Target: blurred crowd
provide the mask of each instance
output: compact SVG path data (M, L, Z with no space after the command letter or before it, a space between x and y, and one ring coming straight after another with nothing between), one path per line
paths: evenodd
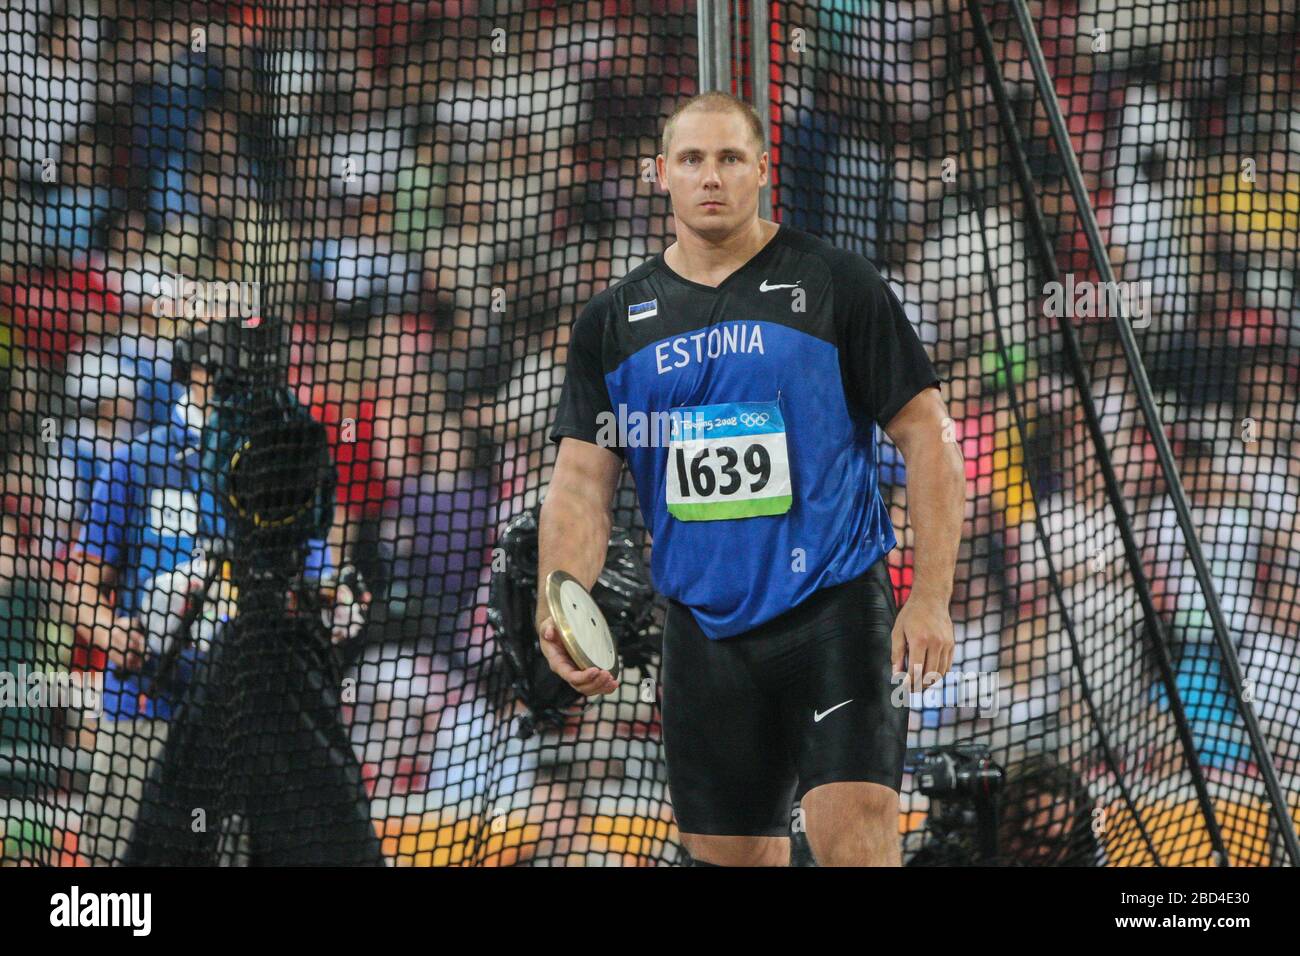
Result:
M633 684L557 745L514 740L484 611L496 531L543 495L554 453L546 440L573 317L591 296L673 241L668 199L643 174L665 115L696 88L695 11L686 1L353 3L335 0L272 18L246 3L146 19L112 0L11 4L3 43L5 119L0 226L0 603L0 670L22 659L102 669L103 653L75 642L63 596L78 574L68 551L94 475L124 444L172 415L171 348L181 320L172 301L176 276L209 283L257 283L260 310L288 326L290 387L326 426L341 480L332 547L362 570L376 595L347 714L379 819L401 819L388 850L407 857L406 825L439 833L454 806L535 827L539 858L603 852L632 861L667 851L590 837L576 817L667 820L651 708ZM1169 702L1145 645L1141 604L1090 428L1104 437L1154 604L1171 626L1176 675L1203 764L1228 772L1253 761L1112 318L1074 319L1096 419L1091 425L1057 321L1043 314L1044 263L997 124L996 105L960 2L885 0L867 12L838 1L785 5L780 37L804 27L809 50L774 50L773 197L781 221L867 254L890 280L939 368L972 490L953 603L958 670L999 673L1003 703L995 716L914 700L914 746L985 739L1007 763L1044 752L1100 775L1097 732L1110 729L1130 770L1174 774ZM1045 52L1117 279L1150 282L1149 322L1136 332L1243 673L1277 759L1296 771L1300 616L1300 465L1295 430L1300 370L1300 303L1294 300L1300 220L1300 106L1295 13L1265 14L1243 0L1201 4L1194 30L1170 0L1056 0L1034 5ZM1098 277L1013 23L990 22L1058 269L1082 281ZM18 742L73 751L58 785L76 789L76 752L93 747L93 723L67 715L0 715L0 749ZM901 597L911 581L904 464L887 446L881 484L902 535L890 564ZM618 497L619 520L636 520L628 487ZM211 301L199 321L234 317Z

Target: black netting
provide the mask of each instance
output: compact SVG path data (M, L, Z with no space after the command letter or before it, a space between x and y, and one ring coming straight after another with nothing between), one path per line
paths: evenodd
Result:
M613 561L602 591L631 662L618 691L583 710L541 671L516 629L535 567L534 516L556 455L547 440L573 320L591 297L672 242L671 208L650 167L665 116L698 86L696 5L683 2L275 2L170 4L13 0L3 13L4 138L0 214L0 449L5 467L0 552L0 860L39 863L384 863L400 865L663 865L683 860L668 796L656 698L658 607L643 600L645 538L630 477L616 497ZM914 703L910 747L984 744L1004 771L1003 848L1017 863L1198 864L1285 861L1243 712L1249 703L1296 814L1300 466L1294 451L1300 335L1293 295L1300 210L1300 104L1292 101L1297 22L1280 1L1082 0L1031 5L1050 73L1117 278L1133 291L1134 328L1245 684L1235 693L1111 317L1079 291L1101 280L1010 7L981 3L996 72L963 2L771 3L772 218L867 255L892 283L938 367L968 473L970 501L952 608L966 699ZM938 818L910 772L903 783L905 858L943 864L971 851L968 823ZM912 581L902 461L887 448L881 483L903 545L888 560L901 599ZM320 589L344 600L328 627L312 602ZM370 592L365 620L348 618L347 594ZM1020 149L998 117L1000 78Z
M780 45L779 167L783 219L855 247L882 265L949 382L949 406L973 490L953 605L959 671L998 678L1007 702L988 720L970 709L927 707L913 714L913 747L984 743L1007 772L1003 833L1022 862L1213 863L1216 829L1232 864L1278 863L1283 854L1259 769L1186 547L1115 329L1116 300L1101 292L1130 293L1130 317L1165 424L1250 698L1294 812L1297 692L1294 418L1298 339L1291 298L1300 183L1294 129L1295 16L1278 4L1087 2L1034 4L1034 23L1118 284L1103 288L1010 4L980 4L997 70L991 68L966 4L783 4L788 29L800 25L810 38L807 54ZM1066 339L1073 336L1141 568L1133 573ZM909 833L907 844L936 861L952 846L949 830L932 826ZM1018 156L1000 120L993 73L1000 73L1031 188L1017 174ZM906 548L892 556L901 588L910 575ZM1142 590L1148 588L1161 628L1149 628ZM895 482L891 500L902 523L905 488ZM1041 213L1045 242L1033 229L1030 205ZM923 811L929 802L913 791L909 808Z

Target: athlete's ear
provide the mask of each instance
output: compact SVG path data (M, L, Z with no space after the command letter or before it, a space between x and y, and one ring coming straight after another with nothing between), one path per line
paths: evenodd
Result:
M661 153L657 155L655 160L657 181L662 191L667 191L666 172L666 156Z

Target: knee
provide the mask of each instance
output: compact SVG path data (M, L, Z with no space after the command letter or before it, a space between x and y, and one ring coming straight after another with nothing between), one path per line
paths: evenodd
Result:
M788 866L790 857L789 839L785 837L720 836L682 833L680 839L692 858L720 866L747 867Z
M871 786L856 786L851 790L826 791L815 795L811 791L804 799L808 843L819 866L853 865L896 859L900 839L899 828L899 801L897 793L885 787Z
M807 835L813 857L819 867L901 866L901 839L898 829L898 819L894 817L887 821L878 818L854 825L859 832L853 835L846 827L818 826L810 822Z

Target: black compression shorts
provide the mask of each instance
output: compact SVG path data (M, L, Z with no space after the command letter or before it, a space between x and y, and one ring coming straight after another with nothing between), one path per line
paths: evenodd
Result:
M891 634L897 608L884 558L857 579L819 590L800 605L744 634L720 640L706 638L687 607L670 600L665 626L661 675L663 733L670 795L680 832L695 834L789 836L793 804L810 789L831 782L862 780L900 790L908 724L907 696L897 708L891 701Z

